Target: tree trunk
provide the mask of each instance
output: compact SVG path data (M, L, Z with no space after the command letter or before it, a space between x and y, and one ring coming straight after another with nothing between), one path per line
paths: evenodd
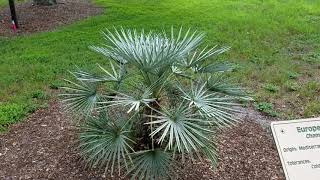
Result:
M47 5L45 6L53 5L57 4L56 0L33 0L36 5Z
M150 125L146 125L145 123L149 123L151 119L149 118L151 117L143 117L142 120L142 122L138 122L136 125L135 129L136 129L138 133L137 134L137 149L142 150L150 149L159 147L159 145L156 141L157 137L156 136L154 140L151 139L150 134L152 131L150 127L151 127ZM144 112L143 114L148 115L156 115L157 113L148 107L145 107ZM160 106L158 105L159 101L157 99L158 103L154 102L150 103L150 106L155 109L158 110L160 110ZM153 141L155 142L152 142Z
M17 16L16 13L14 0L9 0L10 12L11 12L12 22L13 20L16 26L17 29L19 25L18 24Z

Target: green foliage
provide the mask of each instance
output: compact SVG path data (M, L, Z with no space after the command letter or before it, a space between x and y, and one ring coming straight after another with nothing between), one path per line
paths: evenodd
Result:
M209 135L212 131L208 128L210 124L209 120L205 121L200 118L195 118L198 116L192 113L192 108L185 106L181 105L171 111L163 110L165 112L159 112L159 115L148 115L146 116L152 118L152 121L146 124L155 125L156 128L150 133L151 137L160 137L158 140L158 144L162 144L165 143L165 148L169 150L173 150L175 146L179 152L192 152L193 150L198 151L207 144L209 143Z
M298 83L296 82L287 81L285 85L285 87L286 87L288 91L297 91L299 88L300 87Z
M265 102L261 102L259 103L255 103L254 105L255 109L260 111L270 116L273 116L274 117L278 115L276 111L274 111L273 105L271 103Z
M170 175L170 167L172 166L172 162L171 155L168 153L161 150L150 150L146 151L143 151L135 154L133 161L133 168L128 172L133 174L132 175L131 179L137 179L135 178L142 179L166 179L171 176Z
M7 2L6 0L0 0L0 7L4 6L8 3Z
M27 109L26 107L28 113L33 113L40 107L36 104L32 104L28 106L27 105Z
M65 81L71 85L68 85L70 86L60 87L65 90L65 93L60 94L60 97L64 98L63 102L64 102L66 106L65 105L66 111L70 109L77 112L87 114L91 113L92 109L94 108L94 104L98 101L99 97L97 93L97 87L96 83L94 83L82 81L78 84L68 80Z
M47 99L47 96L43 91L39 90L37 91L33 91L31 95L32 97L33 98L40 99L44 100Z
M303 96L310 98L317 98L320 96L313 96L316 94L320 92L320 82L314 81L310 81L305 84L304 85L301 89L300 94Z
M8 0L0 0L0 7L4 6L8 4ZM16 4L27 1L25 0L15 0L15 1Z
M92 117L88 119L82 127L82 131L80 135L80 149L81 153L90 166L95 167L100 166L104 166L107 171L111 166L111 173L113 173L115 165L118 169L120 175L121 166L119 165L124 164L128 170L128 164L127 160L131 158L130 154L133 150L132 145L134 141L130 139L130 132L129 134L131 128L122 117L109 117L105 114L100 114L99 117Z
M174 157L176 153L185 154L197 154L201 159L201 153L209 158L214 166L216 162L216 148L213 139L217 128L226 127L238 122L234 114L239 98L248 99L243 89L229 83L228 78L222 78L218 75L230 71L230 66L215 61L218 55L227 51L227 47L199 48L204 38L204 34L189 29L185 31L181 28L176 35L173 28L170 33L160 33L121 29L112 31L107 30L103 35L107 43L103 46L90 46L93 50L105 56L109 62L109 69L98 65L101 74L87 72L80 70L71 73L74 77L74 81L66 80L66 86L60 88L65 89L60 96L67 109L87 117L85 121L85 128L81 131L80 145L81 153L91 167L102 166L107 170L111 169L112 173L116 167L119 171L125 167L132 178L159 179L165 179L168 175L170 167L175 161ZM101 113L104 117L94 118L96 113ZM128 84L134 88L124 88L123 84ZM123 118L118 116L124 114L128 117ZM136 76L140 78L131 79ZM126 162L130 159L131 163Z
M300 75L300 74L295 72L289 71L287 73L288 78L291 79L297 79Z
M219 92L230 95L235 96L243 97L246 90L229 81L230 79L220 74L218 74L213 78L209 79L208 84L209 90L216 92ZM228 79L228 81L225 80Z
M320 112L320 103L318 102L310 102L310 104L309 102L305 108L304 115L306 117L311 117L315 114L319 114Z
M63 86L63 83L60 81L56 80L54 81L49 84L49 88L51 89L55 89L55 90L59 89L59 87Z
M271 84L266 84L262 87L267 91L273 93L277 92L278 90L279 92L279 87L275 86L277 85Z
M25 110L24 111L24 107L18 104L0 104L0 127L3 131L4 129L4 128L10 124L11 124L19 120L25 114L23 114Z

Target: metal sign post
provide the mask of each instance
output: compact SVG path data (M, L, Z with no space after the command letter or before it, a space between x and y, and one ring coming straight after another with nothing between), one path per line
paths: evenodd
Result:
M12 21L14 21L16 27L18 28L18 24L17 17L15 9L15 5L14 0L9 0L10 11L11 13Z

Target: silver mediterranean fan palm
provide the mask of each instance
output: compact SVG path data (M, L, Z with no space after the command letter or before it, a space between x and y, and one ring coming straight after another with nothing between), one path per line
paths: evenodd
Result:
M169 177L173 163L177 163L175 154L184 156L190 154L195 154L200 158L204 156L211 160L212 164L216 163L216 152L214 138L218 129L234 124L238 121L234 115L239 98L246 97L244 90L229 82L223 73L232 70L232 65L215 60L216 56L227 51L229 47L200 48L205 34L190 30L184 31L180 29L176 34L172 28L171 34L139 31L134 30L114 29L114 31L107 30L103 34L106 44L99 46L90 46L93 50L105 56L110 65L108 68L97 65L100 70L100 74L87 72L80 70L73 72L74 81L66 80L66 85L61 96L67 110L81 114L85 117L80 134L80 150L83 157L90 166L104 168L112 173L117 170L119 174L125 174L135 179L162 179Z

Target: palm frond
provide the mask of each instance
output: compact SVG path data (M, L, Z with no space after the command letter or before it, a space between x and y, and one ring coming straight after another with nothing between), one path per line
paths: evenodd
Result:
M125 122L128 121L122 117L118 116L111 120L106 114L101 114L97 117L88 119L82 127L82 131L80 134L80 151L82 156L85 157L85 161L92 167L101 166L99 167L104 167L106 171L110 169L112 174L117 167L120 175L120 170L124 167L129 171L129 162L126 161L131 160L130 153L134 151L132 145L134 142L131 138L130 133L130 129Z
M171 31L171 41L176 44L176 50L180 55L180 57L184 57L186 55L190 52L196 49L202 42L205 36L205 34L204 33L200 33L196 31L191 32L191 31L190 27L184 34L182 27L179 29L179 33L176 35L175 36L174 29L172 26ZM164 37L167 37L166 34L167 33L164 33Z
M79 83L76 83L69 80L65 80L69 85L61 87L60 88L65 90L66 91L58 95L62 100L62 102L66 110L70 110L76 112L83 113L87 115L88 114L94 109L96 103L100 98L100 97L97 92L97 84L94 82L89 82L79 81Z
M113 33L109 30L103 33L105 38L109 43L103 47L98 47L92 46L91 48L96 51L108 57L116 60L117 62L133 64L135 66L139 69L143 69L145 71L150 71L154 72L162 68L169 67L178 59L183 57L187 55L187 53L193 50L199 46L204 36L203 34L195 32L191 33L190 28L184 35L181 28L177 38L174 37L173 29L171 37L168 37L165 33L161 34L152 32L146 33L142 30L139 34L136 30L125 30L123 29L119 30L115 29Z
M172 163L172 159L169 153L161 150L147 150L149 151L136 152L134 156L133 157L133 164L132 168L129 172L131 176L131 179L140 179L153 180L166 179L169 177L170 169Z
M123 65L128 63L128 61L122 58L120 54L119 56L116 52L112 52L112 49L108 49L112 47L109 47L111 46L105 45L101 47L94 46L90 46L89 48L103 55L108 58L109 58L119 64L123 64ZM107 40L106 37L105 39ZM105 34L104 32L103 34Z
M207 146L210 141L207 137L207 134L213 132L207 128L209 124L206 120L198 118L200 116L193 113L191 108L181 103L179 107L172 109L171 111L163 110L163 112L158 112L159 115L145 115L156 120L148 123L156 126L155 130L150 134L152 137L159 134L158 144L162 144L163 142L167 142L166 149L172 150L174 146L177 146L179 152L188 151L186 152L198 151L202 147Z
M180 90L183 94L182 98L188 101L190 107L195 106L198 110L200 114L204 117L208 118L212 124L220 126L228 126L233 124L239 120L233 115L236 111L234 107L239 105L233 101L236 100L232 97L228 97L222 96L216 93L210 93L206 87L207 82L203 84L199 83L195 85L192 82L190 91L185 91L183 88L179 87Z
M249 97L246 92L246 89L242 88L236 84L230 82L231 80L223 75L221 75L217 74L219 75L214 75L209 77L207 81L207 87L210 91L224 94L230 96L238 97L242 99L248 100L252 100L253 99Z
M81 81L94 82L117 82L119 83L124 79L125 75L125 70L124 65L118 65L117 63L116 68L110 60L110 66L112 71L109 71L102 67L101 65L97 64L97 65L104 74L104 75L101 76L92 74L79 69L78 71L73 72L77 79Z
M201 151L206 158L210 160L211 164L212 167L214 168L217 164L218 158L217 160L218 154L214 143L209 144L208 146L202 147Z
M146 89L142 94L132 95L127 95L123 93L115 91L115 96L104 96L105 99L110 99L112 100L103 101L96 103L100 106L96 109L102 109L114 106L129 106L127 113L129 113L133 110L136 111L140 110L139 109L142 105L146 105L146 106L151 102L156 101L154 100L156 99L151 97L152 93L150 90L151 89Z
M172 66L171 68L171 72L175 75L177 76L175 77L181 77L189 79L192 79L192 74L188 73L187 72L185 68L182 68L178 66Z
M239 120L235 117L237 103L240 98L246 98L244 90L231 83L221 74L232 69L233 65L219 61L209 61L216 56L229 50L229 47L218 47L198 49L204 38L204 34L189 29L185 31L181 28L177 31L172 28L170 32L148 32L131 29L126 30L122 29L106 30L103 34L106 44L101 46L91 46L90 48L97 52L106 56L110 63L110 68L105 68L99 65L100 73L94 74L80 70L72 73L78 81L74 82L66 80L68 84L63 87L64 91L60 96L67 109L88 115L81 128L80 139L80 150L81 154L91 167L103 167L112 173L117 169L121 171L125 168L132 179L166 179L169 175L172 166L175 161L175 153L181 154L183 160L186 152L192 159L195 153L200 159L205 155L215 165L217 161L216 143L213 138L216 129L231 125ZM137 137L135 142L132 137ZM104 82L108 86L102 86ZM192 83L188 87L188 82Z
M191 54L189 50L189 56L183 59L182 64L187 67L195 68L201 65L209 58L214 57L212 56L217 56L229 50L230 48L231 47L226 47L218 48L217 50L217 46L215 46L208 50L207 46L200 51L196 51L192 53Z
M233 65L229 63L221 62L217 62L219 63L211 63L199 66L196 66L194 69L195 72L200 73L218 73L231 71L233 69Z

